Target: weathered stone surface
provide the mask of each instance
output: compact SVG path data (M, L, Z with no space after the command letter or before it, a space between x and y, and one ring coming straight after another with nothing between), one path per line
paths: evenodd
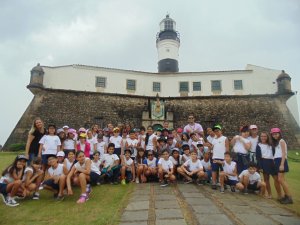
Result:
M212 204L208 204L210 205L196 205L192 206L192 207L196 214L216 214L221 213L220 209L214 205Z
M156 218L159 219L172 219L179 218L183 219L183 216L180 209L157 209L155 210Z
M295 216L290 217L290 216L273 215L272 215L271 217L282 224L287 225L299 225L300 223L300 218Z
M206 198L186 198L187 203L188 203L193 206L196 205L206 205L213 204L211 200Z
M121 219L122 222L137 221L147 221L148 219L148 210L144 210L142 211L125 211L122 216Z
M149 208L149 201L131 201L128 205L125 210L127 211L136 210L148 210Z
M140 221L136 222L122 222L118 225L146 225L149 223L146 221Z
M160 209L173 209L180 208L178 202L175 200L168 200L158 201L159 200L155 201L155 208Z
M201 225L214 225L218 224L227 225L233 225L233 223L229 220L227 216L223 214L198 214L196 215L198 220Z
M170 219L164 220L158 220L160 219L156 220L156 225L186 225L186 223L184 219L178 219L174 220Z
M241 212L234 215L241 220L245 225L249 225L266 224L264 225L269 224L267 225L278 224L275 222L263 215L258 214L251 212L247 212L243 214Z

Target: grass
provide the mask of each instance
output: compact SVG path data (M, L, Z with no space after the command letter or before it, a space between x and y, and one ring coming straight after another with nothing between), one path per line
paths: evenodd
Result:
M132 184L124 186L119 185L113 186L108 184L99 186L93 188L90 199L86 204L78 205L76 202L80 194L79 188L75 188L74 196L66 197L64 201L60 202L56 202L53 198L50 192L43 190L40 192L41 196L40 200L20 200L20 206L14 208L5 206L1 201L0 206L0 224L27 224L33 225L36 224L42 225L47 224L73 225L78 224L98 224L105 225L118 224L123 209L127 203L129 195L132 191L134 186ZM12 162L17 153L0 153L0 172L11 162Z

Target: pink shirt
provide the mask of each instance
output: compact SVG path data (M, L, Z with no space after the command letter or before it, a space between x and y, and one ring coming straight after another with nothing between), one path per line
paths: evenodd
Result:
M198 123L194 123L194 125L187 124L184 128L184 132L187 132L188 134L193 133L200 134L198 133L203 132L203 130L202 126Z

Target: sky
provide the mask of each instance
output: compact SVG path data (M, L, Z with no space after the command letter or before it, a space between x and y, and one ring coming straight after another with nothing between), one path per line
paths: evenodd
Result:
M159 22L168 14L177 22L177 29L180 34L181 42L179 53L179 68L180 72L193 71L208 71L245 69L247 63L274 69L284 70L292 77L292 89L300 94L300 0L225 0L191 0L187 1L173 0L87 0L83 1L69 0L53 0L49 1L39 0L0 0L0 93L2 97L0 101L0 144L4 144L9 135L32 100L33 94L25 87L29 84L30 76L30 71L38 62L42 65L51 66L78 64L153 72L157 72L157 54L155 41L156 35L159 30Z

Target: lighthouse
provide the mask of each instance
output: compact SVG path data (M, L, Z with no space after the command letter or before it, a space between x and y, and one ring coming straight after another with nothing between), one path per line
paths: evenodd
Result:
M180 39L179 34L176 30L176 22L167 14L165 18L160 22L160 30L157 34L156 41L156 45L158 53L158 71L159 73L170 72L177 72L179 71L178 64L178 55L180 44Z

